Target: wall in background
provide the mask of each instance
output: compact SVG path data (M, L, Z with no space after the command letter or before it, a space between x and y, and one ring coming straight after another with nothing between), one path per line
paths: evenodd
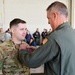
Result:
M73 28L75 29L75 0L72 0L72 7L71 7L72 9L71 14L72 12L71 23Z
M3 6L4 8L3 4L3 0L0 0L0 28L3 28L3 24L4 16L4 11L3 8L4 10Z
M46 14L46 9L48 6L49 5L54 1L56 0L39 0L41 1L37 0L3 0L4 2L3 1L4 9L4 18L3 27L4 31L9 27L9 23L12 19L16 18L20 18L26 21L27 23L27 27L30 31L32 33L37 29L35 28L39 28L40 33L44 28L47 28L49 31L50 27L50 26L47 21ZM66 4L69 9L70 4L69 6L70 3L69 0L59 0L62 2ZM70 14L70 11L69 12Z

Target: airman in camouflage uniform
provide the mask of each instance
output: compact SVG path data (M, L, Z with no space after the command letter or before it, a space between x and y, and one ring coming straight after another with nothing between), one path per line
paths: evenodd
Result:
M26 43L21 41L25 39L26 31L27 27L26 29L26 22L25 21L18 18L16 18L14 19L10 22L10 30L12 35L11 39L10 39L6 41L1 44L0 45L0 71L2 71L2 74L0 75L30 75L30 68L24 65L24 64L19 61L18 56L18 51L21 44L23 43L27 44Z
M0 45L0 70L2 71L2 75L30 75L30 69L23 64L18 60L18 53L19 45L15 45L13 41L11 39L1 44ZM23 41L22 43L24 43Z

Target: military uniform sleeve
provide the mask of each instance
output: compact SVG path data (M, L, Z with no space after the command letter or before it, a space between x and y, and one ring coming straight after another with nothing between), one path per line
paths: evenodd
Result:
M20 50L19 53L19 58L21 62L30 67L33 68L39 67L39 66L48 62L49 61L50 61L55 57L56 57L59 52L59 48L58 44L53 40L51 39L49 40L43 45L36 49L33 53L29 54L25 51L27 50Z
M2 50L0 46L0 73L1 75L2 71L3 59Z

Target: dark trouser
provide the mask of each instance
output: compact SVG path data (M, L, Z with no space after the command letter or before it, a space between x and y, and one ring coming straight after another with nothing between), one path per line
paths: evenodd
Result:
M36 45L40 45L40 38L37 38L35 39Z

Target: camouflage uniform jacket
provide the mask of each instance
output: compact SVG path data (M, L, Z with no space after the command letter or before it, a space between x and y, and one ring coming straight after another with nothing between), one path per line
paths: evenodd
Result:
M0 70L2 73L2 75L30 75L30 68L25 66L25 65L18 60L18 53L19 45L15 45L13 41L10 39L10 40L3 42L5 43L0 44ZM21 42L24 43L26 42Z

